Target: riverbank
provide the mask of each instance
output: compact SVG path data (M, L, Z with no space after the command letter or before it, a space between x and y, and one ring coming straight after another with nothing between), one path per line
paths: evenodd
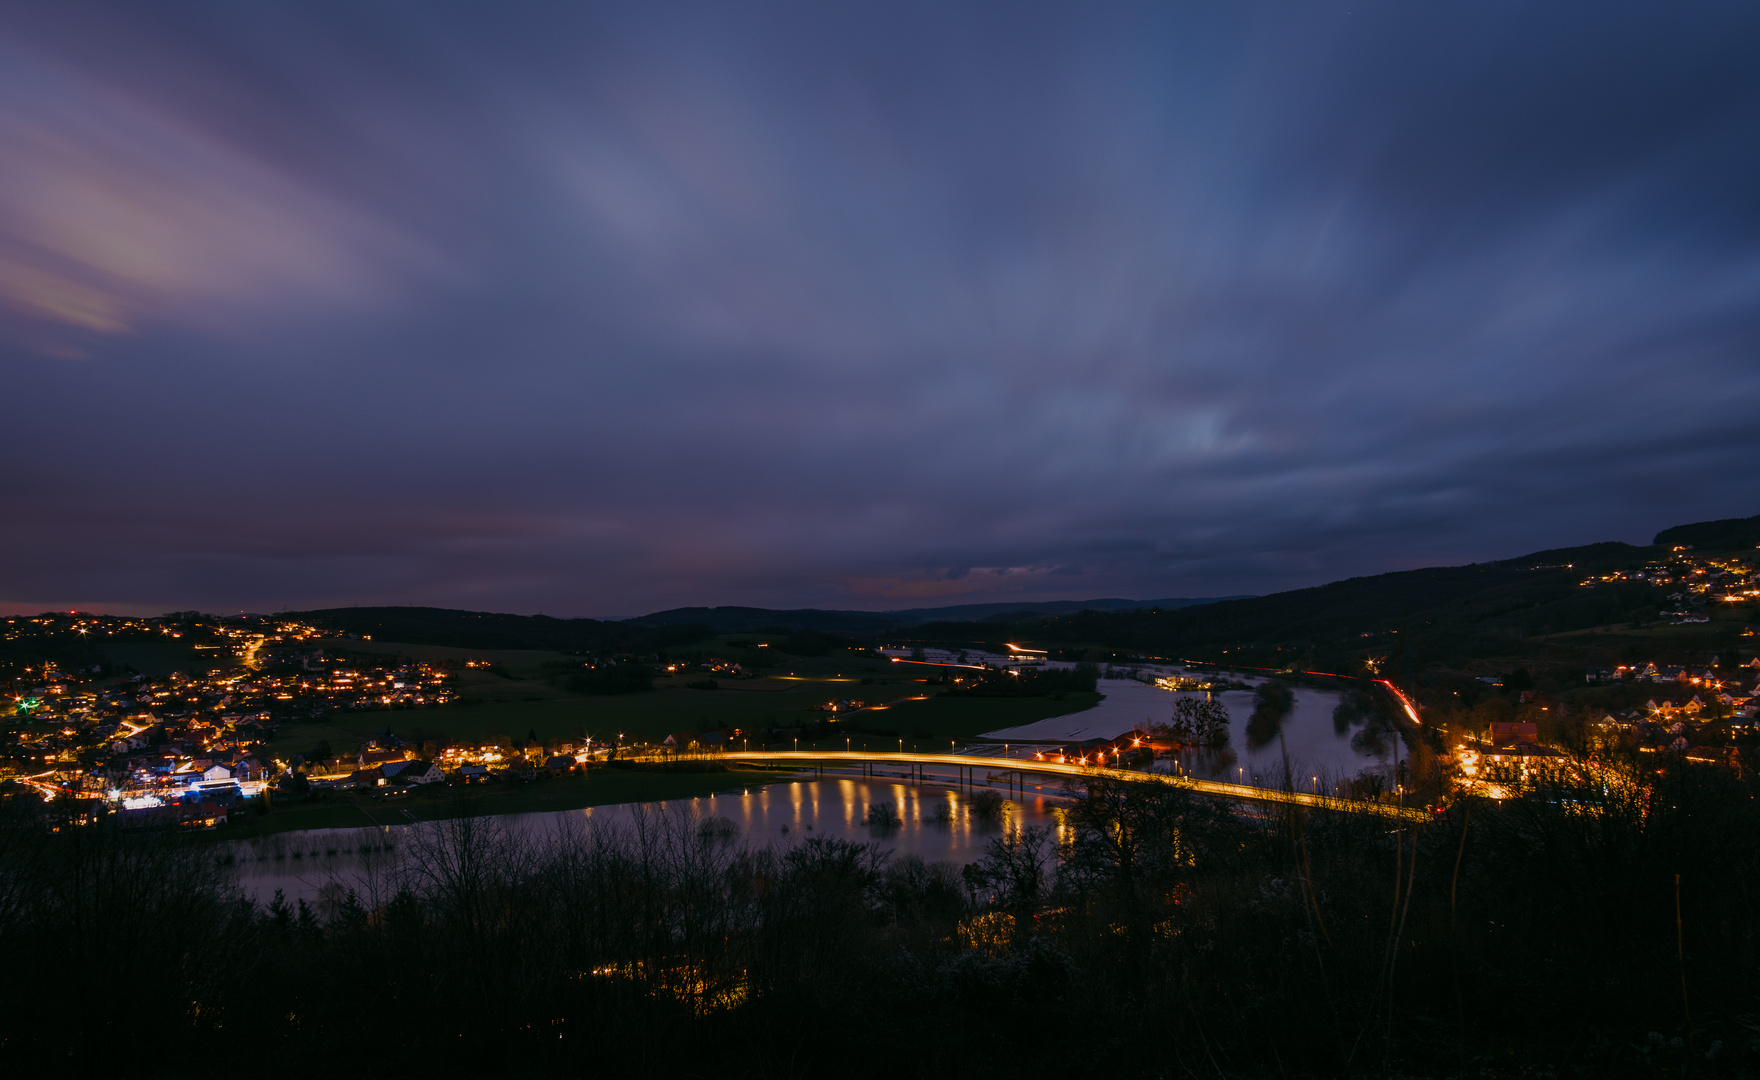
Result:
M434 784L390 796L367 791L321 793L302 801L277 801L268 813L241 812L228 824L201 834L203 838L219 841L246 840L290 831L391 826L465 815L483 816L569 810L617 804L692 799L765 786L797 775L791 771L730 768L709 772L679 772L602 768L564 777L544 777L528 782L501 781L464 786Z

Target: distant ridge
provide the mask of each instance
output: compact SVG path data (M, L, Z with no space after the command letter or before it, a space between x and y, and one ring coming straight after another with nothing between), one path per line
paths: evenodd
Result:
M369 635L376 640L466 648L646 652L693 642L714 633L813 632L873 637L900 628L936 623L998 622L1090 613L1110 613L1187 608L1233 598L1176 598L1142 601L1114 599L984 604L878 612L807 609L785 610L735 606L678 608L622 621L550 617L411 606L331 608L285 614L312 618L341 632Z
M1185 598L1168 598L1149 600L1133 600L1112 598L1077 601L1062 601L974 604L932 608L921 608L890 611L884 614L916 621L962 621L982 619L995 615L1028 612L1039 614L1062 614L1081 611L1171 610L1233 600L1256 598L1252 593L1217 597Z
M1760 516L1745 518L1726 519L1676 526L1659 532L1654 538L1653 544L1673 547L1679 545L1701 550L1716 550L1721 551L1760 546Z
M1069 614L1085 611L1171 610L1252 597L1244 596L1134 600L1111 598L1076 601L1008 602L882 611L815 609L780 610L740 606L676 608L624 621L639 626L699 625L725 632L754 632L770 629L808 629L829 632L861 633L934 622L974 622L1013 617Z
M1541 551L1493 562L1392 572L1258 597L1009 602L881 611L723 607L678 608L623 620L565 619L420 607L352 607L286 614L308 616L337 631L372 636L375 640L477 648L649 653L726 633L819 632L871 641L893 635L924 641L1034 640L1039 647L1116 650L1159 656L1220 657L1239 663L1356 664L1372 652L1393 663L1489 663L1520 654L1526 663L1545 655L1560 663L1578 663L1578 647L1539 639L1591 630L1607 633L1599 664L1620 663L1626 648L1651 648L1638 634L1669 634L1702 653L1727 644L1704 631L1671 621L1667 588L1617 574L1594 588L1581 587L1587 577L1641 569L1674 546L1690 545L1696 555L1753 550L1760 542L1760 516L1679 525L1658 533L1652 546L1607 542ZM1760 603L1722 611L1725 624L1760 623ZM1398 659L1409 637L1414 656Z

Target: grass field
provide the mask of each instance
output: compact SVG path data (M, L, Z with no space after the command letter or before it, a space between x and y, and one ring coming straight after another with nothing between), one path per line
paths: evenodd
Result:
M722 681L721 690L691 690L675 680L658 680L655 690L643 693L597 696L576 694L542 683L505 682L503 686L463 686L461 700L445 707L402 711L334 712L316 721L283 726L276 742L301 747L326 739L338 752L354 747L373 732L389 727L405 738L470 740L506 735L520 740L533 733L540 739L589 736L600 739L657 740L675 731L698 731L725 726L747 730L815 724L824 714L813 707L832 700L857 696L869 701L885 701L922 694L921 684L859 686L854 683L803 678L789 683L777 680Z
M1098 694L1073 694L1064 699L952 699L930 696L934 688L879 658L859 653L791 660L750 679L716 678L718 690L691 689L685 684L707 678L700 670L656 680L653 691L618 695L585 695L567 689L568 678L579 671L579 659L543 651L475 651L393 643L348 641L334 644L340 649L436 661L467 658L490 661L496 666L459 671L460 700L446 707L401 711L334 712L314 722L284 725L276 735L277 754L302 753L326 740L337 753L349 753L373 733L389 728L405 739L582 738L658 741L673 732L731 728L744 730L815 728L827 715L816 707L833 700L856 699L889 707L851 714L843 723L873 732L872 738L963 739L1000 727L1027 723L1092 707ZM713 641L704 646L705 656L739 652Z
M939 697L901 702L884 710L858 712L842 723L851 730L844 736L858 743L865 737L872 741L883 736L904 739L906 749L919 742L926 753L944 748L945 739L967 740L986 732L1092 708L1103 696L1097 692L1077 692L1057 701L1046 698L955 698Z
M1635 640L1697 638L1715 635L1722 637L1739 636L1754 623L1745 617L1733 617L1731 612L1717 610L1712 612L1715 617L1709 622L1674 625L1669 623L1650 623L1639 627L1629 623L1616 623L1536 636L1533 640L1546 641L1559 641L1589 638L1610 638L1628 637Z
M435 784L387 799L364 792L331 792L303 802L282 802L266 815L245 814L203 836L214 839L243 839L296 830L395 825L461 815L488 815L568 810L594 806L689 799L761 786L790 778L791 772L731 769L712 773L664 773L601 768L563 778L543 777L528 783L498 781L464 788Z
M183 642L165 641L141 641L137 642L101 642L96 647L97 653L110 664L129 667L152 678L163 678L174 671L193 672L204 672L214 667L227 665L232 654L220 651L198 650Z

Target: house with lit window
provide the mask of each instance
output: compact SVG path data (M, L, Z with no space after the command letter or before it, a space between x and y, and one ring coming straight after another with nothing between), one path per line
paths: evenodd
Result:
M1563 777L1571 764L1569 758L1563 751L1539 744L1537 724L1531 721L1504 721L1492 723L1485 739L1464 744L1456 751L1467 786L1478 788L1493 798L1505 797L1535 786L1553 782Z
M410 760L390 763L379 766L379 771L388 781L401 785L421 785L444 782L446 776L437 763L429 761Z

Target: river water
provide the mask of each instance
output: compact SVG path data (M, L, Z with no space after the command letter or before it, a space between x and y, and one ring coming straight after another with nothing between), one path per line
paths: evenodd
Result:
M577 826L628 825L641 813L730 821L738 839L754 845L784 845L819 836L877 843L897 855L964 864L975 860L1004 828L1055 824L1060 782L1043 778L1011 793L1002 822L984 821L972 812L971 791L952 784L950 772L945 784L848 777L795 780L697 799L506 816L504 825L536 840ZM1378 755L1353 749L1350 733L1337 734L1331 719L1339 694L1298 686L1293 711L1283 725L1283 740L1255 750L1245 746L1244 727L1254 705L1251 691L1226 691L1215 695L1231 716L1231 744L1226 750L1155 763L1156 769L1280 788L1286 781L1301 790L1333 791L1340 782L1371 770L1390 780L1396 745ZM221 853L231 859L246 894L265 901L279 889L290 899L314 899L325 886L361 887L381 878L421 824L378 828L292 832L227 844ZM1207 696L1201 692L1171 692L1130 679L1104 679L1099 686L1106 697L1093 709L986 734L997 746L972 748L977 752L1030 758L1037 743L1107 738L1171 717L1177 696ZM892 804L901 824L877 829L863 823L872 804ZM988 769L974 770L981 791Z
M637 814L661 815L701 822L719 819L731 823L734 839L758 846L786 846L815 836L876 843L898 856L917 855L928 861L973 862L1003 830L1035 825L1057 827L1055 811L1062 785L1048 778L1007 800L1001 820L983 821L973 810L970 790L949 785L831 776L790 781L702 798L506 816L497 821L529 839L541 840L581 826L629 827ZM266 903L278 889L289 899L313 900L332 883L368 894L415 839L411 832L431 826L415 825L297 831L225 844L220 853L231 860L245 894ZM878 828L864 823L872 804L891 804L900 824ZM984 790L982 769L977 790Z
M1399 746L1391 741L1377 752L1353 747L1353 731L1337 732L1331 716L1342 698L1338 692L1304 687L1293 687L1294 707L1282 726L1282 739L1257 749L1246 746L1245 727L1255 705L1252 691L1225 691L1212 695L1199 691L1172 692L1133 679L1107 678L1098 685L1105 697L1095 708L988 733L983 737L1005 745L1010 756L1018 756L1031 743L1109 739L1154 722L1165 723L1172 718L1178 697L1216 698L1230 713L1230 744L1224 751L1190 755L1172 767L1199 777L1278 787L1284 786L1286 755L1291 783L1304 790L1332 790L1337 784L1369 770L1389 778ZM1159 673L1179 673L1171 668ZM1259 680L1242 679L1252 685Z

